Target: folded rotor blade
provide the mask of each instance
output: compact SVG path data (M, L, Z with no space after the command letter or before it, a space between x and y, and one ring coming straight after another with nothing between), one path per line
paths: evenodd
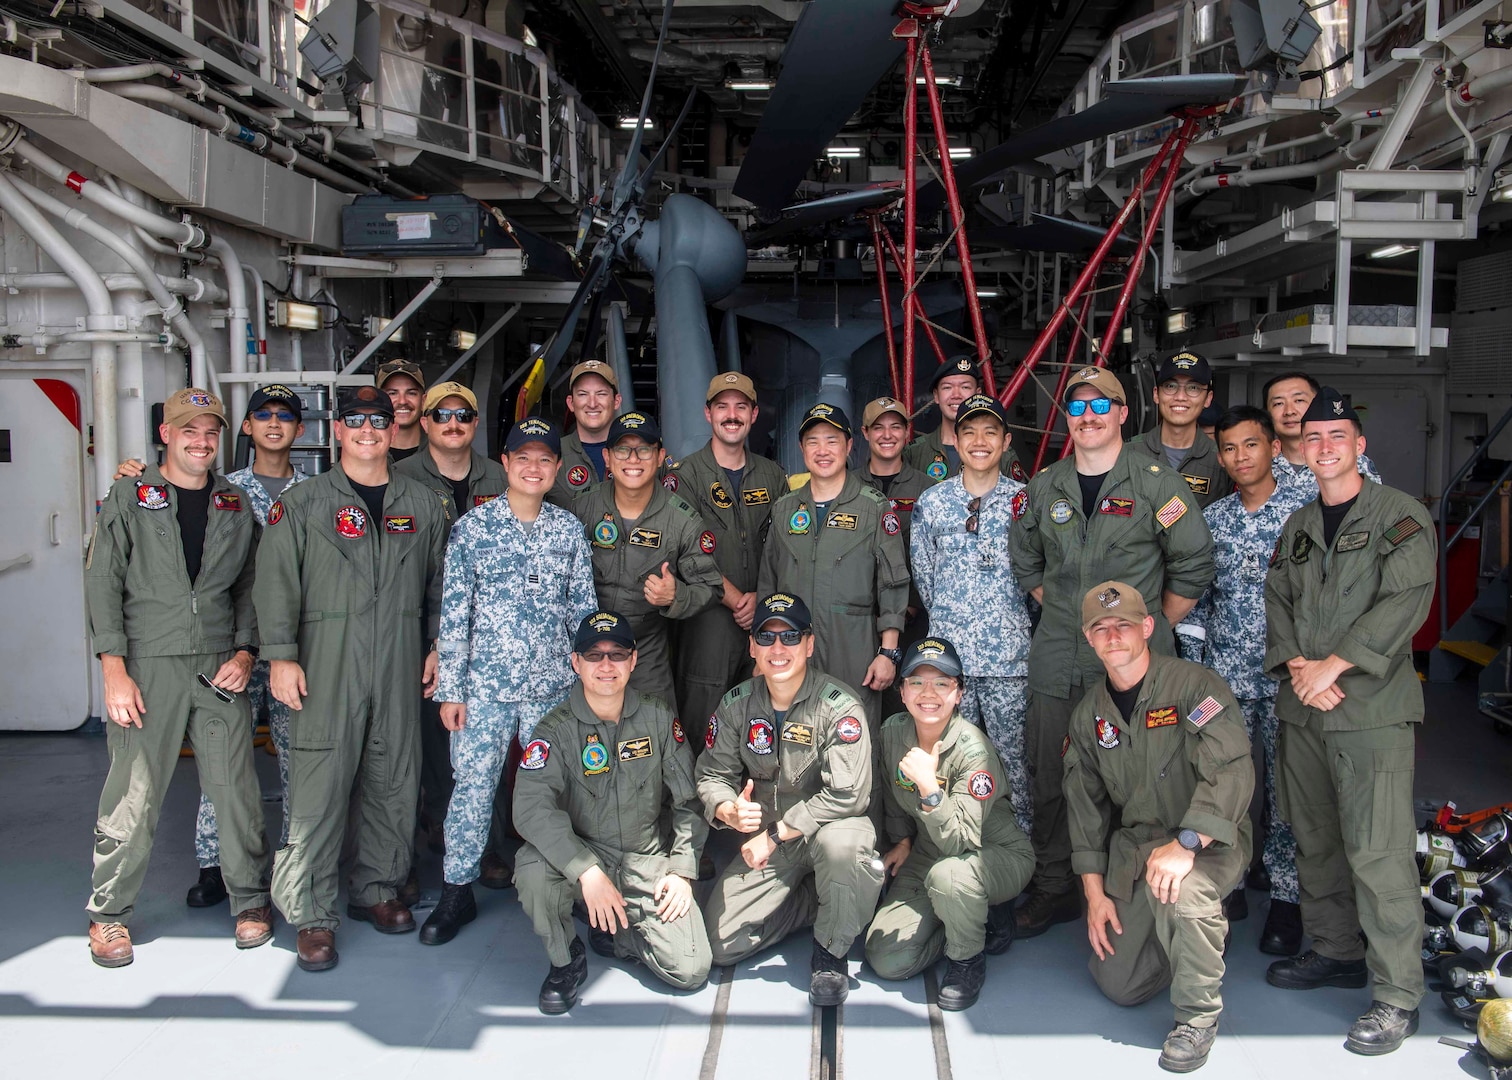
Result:
M575 335L576 327L586 302L600 291L610 266L611 254L606 245L601 244L592 257L588 269L573 296L555 334L543 353L544 378L549 380L567 353Z
M992 248L1008 250L1076 254L1092 251L1106 234L1106 229L1077 221L1035 213L1030 224L1009 226L968 223L967 234L973 251ZM1136 242L1132 237L1120 236L1115 241L1110 253L1116 256L1133 252Z
M760 247L866 210L891 204L902 196L901 185L894 182L880 186L863 188L785 207L776 221L748 233L746 239L748 247Z
M616 212L631 195L634 180L637 175L637 166L646 123L652 98L659 61L668 35L675 0L664 0L663 15L656 47L643 96L637 124L626 159L624 167L616 181L612 209Z
M637 183L637 191L644 192L656 170L659 166L677 133L689 114L698 92L696 85L690 89L678 116L650 162L640 174Z

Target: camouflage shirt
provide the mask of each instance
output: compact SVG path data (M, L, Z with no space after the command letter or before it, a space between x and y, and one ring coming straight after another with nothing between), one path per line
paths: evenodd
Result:
M1278 454L1272 461L1272 472L1280 485L1299 485L1305 495L1298 506L1318 496L1318 487L1315 475L1305 464L1293 465L1282 455ZM1359 473L1377 484L1383 483L1381 476L1367 455L1362 454L1358 456L1357 468Z
M254 474L254 466L250 464L244 468L226 475L226 480L239 487L245 492L256 523L261 527L266 527L268 514L274 501ZM294 465L293 476L286 481L283 493L295 485L311 478L298 467Z
M466 513L452 528L446 552L439 641L439 679L435 700L445 702L555 700L565 695L574 677L570 666L571 638L581 620L597 609L590 550L577 517L558 507L543 503L539 517L527 533L505 497L493 499Z
M916 504L911 542L914 580L929 615L930 634L948 639L957 649L967 676L1026 676L1030 639L1030 623L1023 592L1014 576L1009 546L1015 500L1024 500L1025 485L1000 474L995 489L980 500L974 533L966 527L971 497L959 475L949 478L921 495Z

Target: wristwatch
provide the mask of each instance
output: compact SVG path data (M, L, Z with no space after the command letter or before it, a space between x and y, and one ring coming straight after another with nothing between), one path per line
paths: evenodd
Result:
M901 664L903 654L901 649L893 648L879 647L877 655L888 658L895 666Z
M1196 831L1188 828L1183 828L1178 832L1177 841L1181 847L1195 854L1203 850L1203 844L1199 835Z
M919 797L920 806L925 809L932 809L938 807L942 802L944 797L944 793L942 789L937 789L934 793L926 797Z
M234 651L241 651L249 653L254 660L258 659L260 655L260 650L257 646L250 644L242 644L234 646Z
M771 839L774 844L779 846L784 842L780 834L779 822L775 821L766 829L767 836Z

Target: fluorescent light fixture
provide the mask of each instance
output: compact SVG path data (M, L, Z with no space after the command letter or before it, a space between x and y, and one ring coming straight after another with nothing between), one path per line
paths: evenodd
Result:
M1398 243L1394 243L1374 250L1369 253L1369 259L1389 259L1418 251L1418 246Z
M274 307L274 322L275 326L301 330L321 330L323 323L321 312L317 306L293 301L277 300Z
M1131 326L1124 326L1121 331L1121 340L1123 344L1128 345L1133 344L1134 338L1134 333Z
M949 147L949 157L953 160L965 159L970 158L974 155L974 149L970 147Z
M1180 334L1188 331L1192 328L1194 320L1190 311L1171 311L1166 317L1165 330L1167 334Z
M766 79L731 79L726 81L725 86L728 90L747 92L753 92L770 91L773 87L773 81Z
M980 299L989 299L998 298L1001 294L999 290L992 288L979 288L975 290L976 297Z
M863 151L861 147L849 146L833 146L826 148L825 155L830 158L857 159L862 157Z
M956 75L946 75L936 74L935 79L936 86L957 88L961 86L962 82L961 77ZM925 77L919 74L916 78L916 84L922 86L927 84Z
M621 117L618 122L618 127L623 130L635 130L638 124L638 117ZM655 123L653 119L649 117L645 120L644 130L655 130Z
M477 338L476 333L463 330L453 330L448 341L451 347L462 350L470 349L476 344Z
M364 319L364 330L369 338L375 338L381 335L393 320L389 318L377 317L369 317ZM403 342L405 333L405 329L402 325L387 340L393 342Z
M1512 201L1512 184L1498 188L1492 196L1495 201Z

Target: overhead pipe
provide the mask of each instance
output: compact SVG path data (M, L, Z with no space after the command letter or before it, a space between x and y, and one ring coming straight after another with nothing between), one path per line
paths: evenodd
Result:
M228 334L230 371L235 374L246 374L248 370L249 320L246 287L242 264L234 249L223 237L215 236L210 239L209 251L221 261L229 300ZM248 398L248 388L246 382L234 381L230 388L230 401L231 415L239 417L245 414Z
M206 260L205 252L179 248L164 242L138 224L132 223L131 227L138 241L147 249L158 254L199 264ZM142 208L147 209L146 196L137 189L121 182L109 173L101 174L100 181L114 194L125 199Z
M10 177L0 173L0 206L25 233L75 281L84 297L88 313L85 324L89 331L112 330L115 325L115 313L109 293L99 275L80 254L21 192ZM115 346L106 340L91 343L91 384L93 403L93 444L96 500L103 499L110 488L116 463L120 460L117 435L117 379Z
M155 275L169 293L185 297L188 302L224 303L228 299L224 289L198 278L173 278ZM33 289L76 289L73 279L62 273L17 273L13 274L0 274L0 289L23 291ZM137 274L117 273L106 273L101 276L109 292L138 291L147 289L145 283Z

